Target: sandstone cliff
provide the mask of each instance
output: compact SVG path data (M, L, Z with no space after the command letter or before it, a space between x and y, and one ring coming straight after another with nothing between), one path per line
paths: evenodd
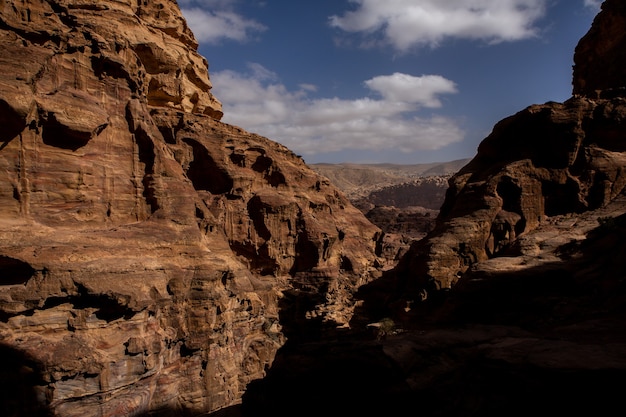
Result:
M375 276L375 247L380 233L335 187L307 167L301 159L277 143L220 122L221 104L212 95L206 60L196 53L197 44L174 1L1 0L0 5L0 223L0 346L5 354L0 379L15 381L15 388L5 387L0 395L8 415L123 416L151 413L196 415L238 403L249 381L262 377L291 329L305 329L310 325L334 327L347 324L352 316L354 291ZM33 390L19 390L22 382Z
M435 229L429 237L415 245L400 270L409 271L417 277L411 285L429 290L448 289L475 264L500 256L509 256L516 238L536 229L555 216L579 213L604 207L622 193L626 184L626 143L626 96L622 88L624 78L619 72L624 60L617 51L624 47L623 4L607 0L589 32L577 46L573 97L565 102L534 105L498 123L488 137L480 144L476 157L450 179L448 192ZM600 93L611 90L610 98Z

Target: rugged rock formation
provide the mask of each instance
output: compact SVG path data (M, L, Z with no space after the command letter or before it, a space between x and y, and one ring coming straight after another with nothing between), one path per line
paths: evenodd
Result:
M623 47L626 42L626 34L623 29L626 24L626 4L618 1L606 1L602 9L608 11L598 15L589 31L580 41L576 48L574 59L573 94L578 95L583 95L591 98L617 96L624 96L624 89L626 89L626 69L623 64L626 60L626 52Z
M552 216L577 213L604 207L624 191L626 184L626 122L626 95L618 95L621 77L616 75L612 98L593 98L577 95L565 102L534 105L498 123L491 134L480 145L476 157L453 177L435 229L429 237L415 245L403 268L419 277L415 285L429 290L450 288L472 265L502 255L511 256L510 246L516 238L535 229ZM623 34L623 24L610 30L604 22L619 21L624 8L620 2L606 1L590 32L577 49L578 62L584 62L576 74L591 74L575 78L575 92L581 90L584 83L595 91L597 87L592 80L610 80L612 76L604 76L604 63L615 58L612 54L614 47L603 48L612 41L626 38L610 35L614 30ZM588 60L581 55L588 49L603 54L597 61ZM589 67L590 61L598 67ZM615 64L609 68L624 66Z
M341 193L280 144L220 122L221 105L211 94L206 61L196 53L197 45L174 0L146 1L21 0L0 2L0 198L0 342L4 359L22 362L2 367L2 380L14 378L34 388L18 402L14 389L1 390L0 399L9 416L53 412L60 416L127 416L150 412L155 415L192 415L216 410L239 402L248 382L263 376L290 329L346 325L352 316L354 290L375 276L375 247L380 232Z
M387 266L391 268L395 266L400 258L404 255L414 241L421 239L434 228L436 217L443 202L448 185L447 181L451 175L446 176L428 176L410 180L396 185L385 186L371 192L365 196L351 200L353 204L363 212L369 220L380 228L383 233L380 253L387 261Z
M468 163L469 159L440 163L404 165L396 164L313 164L311 168L330 179L332 183L342 190L355 207L359 208L369 220L383 231L379 253L386 262L385 269L393 268L408 249L413 241L423 238L434 226L436 217L444 200L450 176Z
M434 179L439 186L438 177L448 177L456 172L468 163L471 159L462 159L447 162L414 164L362 164L346 163L334 164L324 163L312 164L311 168L328 178L333 184L340 188L351 201L362 199L367 200L370 194L377 204L382 200L401 197L410 202L408 205L423 205L414 203L418 201L432 203L426 190L419 190L415 193L395 193L394 185L399 187L405 184L413 184L418 186L426 179ZM438 201L435 208L438 209L442 201ZM425 198L421 195L426 194ZM382 191L381 195L377 194Z
M623 138L626 133L626 100L619 98L608 100L593 100L579 96L564 103L551 103L533 106L497 124L490 136L481 143L476 158L450 180L450 187L435 230L430 237L416 246L415 270L423 279L439 288L450 288L471 265L501 255L515 238L536 228L548 217L600 208L620 194L626 184L626 173L623 168L626 162L626 148Z
M426 294L425 300L405 300L399 305L388 304L395 294L393 272L361 288L364 307L380 319L372 334L307 344L279 353L266 378L252 383L243 398L244 416L264 415L291 416L296 408L301 415L316 416L327 414L330 406L336 415L404 415L411 409L421 416L442 417L503 415L521 417L538 413L607 415L623 406L621 381L626 375L626 288L624 277L626 266L626 196L620 196L603 208L554 217L515 240L515 256L499 257L475 264L451 290Z
M369 192L366 196L359 198L353 200L355 206L363 211L365 211L377 206L389 206L398 208L417 207L438 211L443 203L448 186L448 180L452 174L444 176L428 176L410 180L399 184L382 187L376 190Z
M310 344L278 356L267 378L251 385L243 400L245 415L266 414L289 416L299 404L307 404L307 416L326 414L329 397L337 406L332 409L339 415L415 415L437 417L477 416L580 415L608 415L623 407L620 381L626 377L626 201L624 168L626 164L626 99L617 83L585 96L578 94L566 102L532 106L501 122L480 146L477 157L453 177L435 230L413 246L397 268L384 274L382 278L360 288L363 309L377 319L378 339L368 338L351 343L341 339L317 345ZM595 38L596 45L587 44L593 37L584 37L578 50L598 50L617 39L624 39L625 25L610 28L606 22L619 21L624 2L607 0L590 33L606 32L611 39ZM586 76L586 80L602 81L605 69L624 67L610 50ZM626 49L623 41L614 51ZM579 56L577 62L593 63Z
M393 206L378 206L369 210L365 213L366 217L383 231L380 247L380 256L387 260L387 267L393 268L409 248L414 241L422 239L433 229L438 212L438 210L431 210L420 207L411 207L397 208Z

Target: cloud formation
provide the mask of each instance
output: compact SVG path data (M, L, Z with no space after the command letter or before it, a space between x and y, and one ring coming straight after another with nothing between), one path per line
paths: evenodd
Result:
M584 4L586 7L590 7L598 10L601 8L601 4L602 4L604 0L584 0Z
M308 94L315 91L315 85L303 84L297 91L290 91L278 81L277 75L257 64L250 64L249 73L243 74L228 70L212 74L213 93L223 102L224 114L223 121L242 127L249 131L263 135L279 142L300 154L309 155L353 149L379 151L392 149L406 153L422 150L436 150L463 139L463 132L453 120L442 116L418 116L419 109L441 107L440 95L458 92L453 82L437 75L414 76L398 73L386 76L378 76L364 82L364 86L378 98L365 97L352 100L337 98L310 98Z
M179 4L182 12L189 26L192 30L197 40L204 43L215 44L225 40L231 40L239 42L243 42L247 41L256 33L262 32L267 29L264 25L254 20L246 18L235 12L235 6L238 0L179 0Z
M386 101L395 102L414 103L426 107L433 108L437 108L441 107L441 102L436 95L447 93L457 93L456 85L451 81L439 75L425 75L420 77L416 77L401 73L394 73L393 75L387 76L378 76L364 82L370 89L379 93Z
M384 41L400 51L405 51L411 48L426 46L435 47L448 38L458 38L484 40L490 43L520 40L536 36L538 31L534 25L537 20L546 14L546 0L384 0L348 0L356 5L356 9L339 16L335 15L329 18L330 25L343 31L377 37L382 34Z

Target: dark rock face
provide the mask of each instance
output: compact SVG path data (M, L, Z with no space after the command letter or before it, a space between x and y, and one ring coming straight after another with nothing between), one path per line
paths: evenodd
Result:
M574 95L581 95L592 98L613 96L618 95L623 96L626 88L626 70L623 65L626 60L626 52L623 47L626 42L626 34L623 29L626 24L626 6L621 0L606 0L602 7L602 12L598 14L590 30L581 40L577 46L574 57L575 64L574 68L573 91Z
M0 407L6 415L112 416L147 415L198 415L239 403L248 383L263 376L285 340L285 330L308 326L320 331L349 323L354 307L353 292L377 276L375 249L380 231L323 178L308 168L301 159L279 144L220 122L221 106L211 93L206 61L196 53L197 45L175 1L144 2L126 1L21 0L0 2L0 190L0 346L19 363L2 368L2 380L14 378L24 401L3 388Z
M596 209L604 206L622 192L626 183L626 175L623 169L626 158L625 132L626 100L619 98L608 100L592 100L584 98L573 98L564 103L550 103L532 106L496 125L492 134L481 143L476 157L453 177L434 232L426 239L414 245L409 267L423 280L420 285L429 285L435 288L449 288L474 264L499 255L519 236L535 229L548 217Z
M541 105L534 105L498 123L491 134L480 144L477 156L453 177L435 229L429 237L414 245L400 268L401 273L413 274L412 285L418 288L433 290L450 288L475 264L500 256L512 256L511 247L518 237L537 229L551 217L568 214L573 215L604 207L622 193L626 184L624 168L626 161L626 93L624 72L626 34L624 30L625 8L622 1L606 1L587 35L583 37L576 48L574 76L574 97L563 103L552 102Z
M371 354L375 379L360 378L354 386L366 394L364 401L355 400L356 392L346 391L345 409L402 415L404 409L423 416L496 415L525 416L536 413L606 414L623 407L613 381L626 377L626 331L625 238L626 96L619 71L624 69L625 25L609 25L623 18L623 2L606 1L590 33L579 44L574 96L565 102L531 106L497 124L491 135L480 144L477 157L451 178L449 189L434 230L410 249L397 268L359 290L363 309L382 324L392 318L395 328L366 351L365 344L329 343L324 349L340 349L355 365ZM285 353L293 365L281 369L282 355L270 374L292 377L288 372L299 359L311 357L302 349ZM269 386L250 386L262 392L272 394L282 381L267 379ZM301 378L317 376L312 366L303 370ZM588 61L583 51L594 51ZM383 387L375 384L386 379ZM323 357L323 348L315 351Z

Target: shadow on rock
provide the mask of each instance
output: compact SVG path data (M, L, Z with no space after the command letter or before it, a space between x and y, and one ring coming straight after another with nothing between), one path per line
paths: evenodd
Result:
M606 415L623 408L620 381L626 377L626 240L626 216L601 220L601 226L589 233L586 240L564 245L557 250L560 260L514 270L476 269L469 273L451 290L416 306L404 317L395 316L401 308L391 306L403 299L407 277L388 274L378 281L364 286L359 293L364 302L357 314L361 324L390 315L399 327L405 321L414 327L381 340L365 333L330 333L317 329L318 341L303 339L301 331L280 350L266 378L251 383L243 399L242 416L333 415L418 415L426 417L487 416L524 416L538 414ZM297 326L287 330L296 332Z
M41 365L34 359L27 354L4 344L0 344L0 408L4 417L52 417L52 412L48 409L45 387L41 372Z
M402 410L404 405L402 400L409 391L400 370L384 353L380 344L373 333L361 332L338 328L336 323L307 319L306 312L314 308L319 293L313 294L303 291L296 290L285 294L280 306L280 319L287 342L278 351L274 361L265 378L250 383L244 396L241 410L244 417L264 415L285 416L356 415L367 415L375 410L378 415L391 415Z

